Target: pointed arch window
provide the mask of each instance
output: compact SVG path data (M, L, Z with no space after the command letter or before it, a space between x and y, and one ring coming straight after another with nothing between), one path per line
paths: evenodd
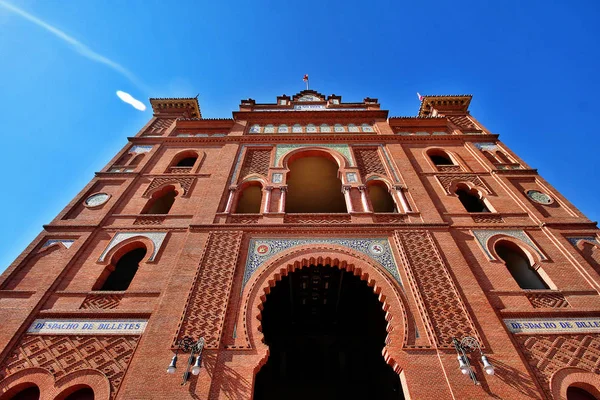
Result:
M470 190L465 187L459 187L455 192L463 206L467 212L491 212L483 200L481 196L478 191L474 189Z
M129 251L120 257L116 263L108 266L103 273L96 284L94 290L105 291L122 291L127 290L139 267L139 263L143 260L147 252L146 247L140 247Z
M529 260L522 250L516 245L510 242L500 241L495 246L495 250L498 255L504 262L508 270L521 289L549 289L548 285L543 280L532 266Z
M168 214L174 203L178 193L173 185L169 185L160 190L154 193L140 214Z
M427 153L430 159L435 166L447 166L456 165L453 161L451 157L444 151L440 150L432 150Z

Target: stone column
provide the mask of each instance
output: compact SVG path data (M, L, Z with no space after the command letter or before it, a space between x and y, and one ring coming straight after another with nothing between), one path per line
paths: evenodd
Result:
M279 188L281 193L280 198L279 209L279 213L284 213L285 211L285 204L287 187L283 186Z
M361 199L364 213L365 212L372 212L372 211L369 206L366 193L367 191L367 187L363 185L364 186L359 186L358 189L359 190L361 194Z
M230 187L229 189L229 193L228 198L224 212L226 213L230 213L234 195L236 190L236 187Z
M271 192L273 188L274 187L268 186L266 187L265 188L265 201L263 211L263 213L269 213L270 211Z
M354 212L352 205L352 202L350 194L351 186L343 186L342 189L346 202L348 213Z
M401 205L404 212L405 213L412 211L404 195L404 190L408 189L407 188L406 186L401 184L396 184L398 185L394 185L394 187L396 191L397 197Z

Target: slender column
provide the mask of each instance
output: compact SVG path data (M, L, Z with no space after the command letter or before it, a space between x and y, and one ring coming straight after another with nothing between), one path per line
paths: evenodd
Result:
M270 209L271 193L271 192L273 188L274 187L268 186L265 189L265 201L263 211L263 213L269 213Z
M234 187L230 187L229 189L229 193L227 202L224 213L230 213L234 195L236 188Z
M411 211L411 209L404 195L404 190L406 190L406 186L404 185L395 185L395 188L398 200L400 201L402 208L403 209L405 213Z
M342 188L344 196L346 201L348 213L354 212L352 205L351 197L350 194L351 186L343 186Z
M361 199L364 213L365 212L370 212L372 211L369 206L366 193L367 189L366 186L362 185L364 186L359 186L358 189L359 190L361 194Z
M285 211L285 204L287 187L283 186L279 188L281 193L280 198L279 209L279 213L284 213Z

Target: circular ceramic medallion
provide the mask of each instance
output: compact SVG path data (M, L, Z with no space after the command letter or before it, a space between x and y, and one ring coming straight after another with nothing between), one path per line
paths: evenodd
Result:
M101 205L107 202L110 197L111 196L105 193L97 193L88 197L85 201L85 205L89 207L96 207Z
M384 251L384 247L381 243L377 242L375 242L370 244L368 249L371 254L376 255L381 255Z
M547 205L552 204L554 200L548 195L542 192L535 190L529 190L528 192L527 190L527 195L531 200L540 204Z
M265 243L258 245L255 250L256 254L263 256L269 254L271 250L270 246L267 244L263 244Z

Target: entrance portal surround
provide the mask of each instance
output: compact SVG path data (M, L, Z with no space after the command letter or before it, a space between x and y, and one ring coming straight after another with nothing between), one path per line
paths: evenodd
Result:
M250 378L253 390L255 376L268 359L269 351L262 334L261 315L266 296L275 285L285 276L297 269L301 269L313 265L327 265L351 272L367 283L377 295L382 307L385 312L387 336L382 353L385 360L399 375L402 370L402 361L406 356L402 349L406 342L408 335L414 336L414 319L407 317L407 301L395 280L382 266L365 255L343 246L331 244L311 244L292 248L280 253L265 262L249 279L242 293L241 306L237 320L237 333L234 346L227 346L231 349L252 349L255 356L251 364L247 358L244 364L252 369ZM253 396L250 392L247 399Z

